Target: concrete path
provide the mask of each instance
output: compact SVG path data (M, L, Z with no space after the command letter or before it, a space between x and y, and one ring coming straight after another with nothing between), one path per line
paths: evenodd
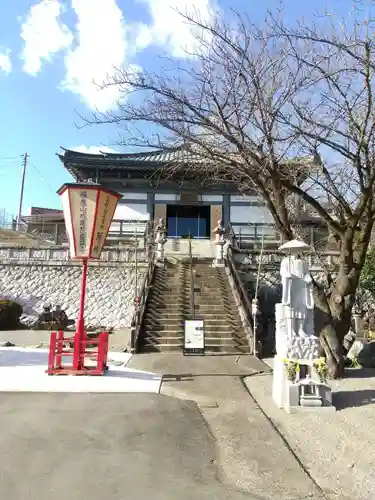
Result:
M280 435L256 403L249 395L242 381L245 376L253 376L260 372L268 372L269 368L257 359L247 356L226 356L184 357L179 354L141 354L133 357L127 365L131 368L164 373L161 389L161 393L180 399L194 401L193 407L199 411L206 422L215 442L215 463L218 477L222 484L266 500L300 500L310 498L316 500L326 498L321 491L301 466Z

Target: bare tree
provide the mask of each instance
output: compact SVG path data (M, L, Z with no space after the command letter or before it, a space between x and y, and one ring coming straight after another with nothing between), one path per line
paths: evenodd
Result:
M328 226L340 249L340 259L337 269L326 268L326 287L315 283L318 326L332 377L340 377L343 373L343 339L349 328L352 306L375 218L374 183L375 179L374 146L375 119L372 90L374 65L373 42L366 30L353 23L351 31L345 26L335 31L325 23L320 32L316 25L288 28L271 15L261 27L255 26L247 16L235 14L229 23L218 17L206 24L196 15L184 14L184 20L200 31L199 48L185 64L167 60L159 73L119 70L104 86L116 85L127 93L115 111L95 114L86 124L111 123L121 126L122 144L163 148L182 146L189 152L189 171L203 183L208 179L218 182L225 180L238 183L243 193L256 191L263 199L283 237L291 240L294 236L294 204L290 204L291 198L299 200L313 209ZM149 125L153 132L144 136L138 128L138 124ZM182 163L175 162L168 170L174 172L181 169Z

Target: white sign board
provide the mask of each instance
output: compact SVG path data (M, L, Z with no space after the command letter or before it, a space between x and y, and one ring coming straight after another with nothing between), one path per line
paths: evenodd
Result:
M204 352L204 343L205 345L204 336L204 320L185 320L184 351L192 353L200 354Z

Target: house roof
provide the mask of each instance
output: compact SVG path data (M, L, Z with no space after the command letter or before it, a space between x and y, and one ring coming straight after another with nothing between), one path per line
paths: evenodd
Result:
M57 222L64 221L64 218L63 211L59 212L61 213L50 213L34 214L30 215L22 216L22 221L27 224L34 223L40 223Z
M63 213L64 212L60 209L55 209L40 207L36 207L32 206L29 210L29 216L36 215L50 215L57 214L62 215Z

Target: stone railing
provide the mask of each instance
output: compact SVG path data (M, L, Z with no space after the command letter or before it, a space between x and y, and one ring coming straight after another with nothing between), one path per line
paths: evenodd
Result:
M258 267L260 262L262 267L263 268L277 268L279 269L281 261L285 256L283 252L265 250L262 254L260 250L247 251L234 249L233 254L234 261L239 265L246 268ZM328 252L324 252L319 254L314 254L306 255L306 258L312 270L321 269L323 264L333 268L337 264L339 257L339 252L335 251Z
M0 248L0 263L4 264L15 263L50 263L54 262L65 263L71 262L68 248L4 248ZM147 262L147 252L142 248L136 249L104 249L101 256L100 262L123 263L133 263L137 260L139 262Z

